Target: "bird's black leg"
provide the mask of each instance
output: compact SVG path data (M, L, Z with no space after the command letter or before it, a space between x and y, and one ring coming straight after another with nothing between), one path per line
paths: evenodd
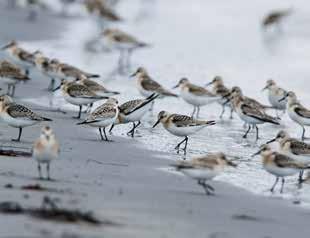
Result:
M109 140L106 134L106 131L104 126L103 129L104 134L105 138L105 141L109 141L112 142L112 140Z
M179 153L180 147L187 139L187 138L186 136L184 140L183 140L178 144L177 145L175 148L176 151L177 149L177 153Z
M133 126L131 130L127 132L127 135L133 137L134 137L134 131L136 127L136 126L135 122L133 122Z
M112 134L112 131L115 125L113 124L112 124L109 130L109 133Z
M191 116L193 119L196 112L196 106L194 106L194 109L191 115Z
M299 178L298 181L299 185L301 185L303 181L303 176L304 170L301 170L299 174Z
M205 183L207 182L204 180L198 180L198 184L204 188L206 195L212 195L212 191L211 193L210 190L214 191L214 188L211 186Z
M11 86L12 85L8 84L7 93L7 95L11 96L11 95L10 92L11 94L10 88L11 90Z
M12 89L11 96L14 97L15 93L15 87L17 86L13 85L12 84Z
M47 180L50 180L50 163L47 163L46 167L47 173Z
M284 186L285 182L285 178L283 176L282 178L282 183L280 193L283 193Z
M12 139L12 141L19 142L22 134L22 129L20 126L19 130L19 134L17 139Z
M50 83L48 86L48 91L53 91L55 84L55 79L53 78L51 78Z
M251 129L251 125L248 125L248 129L244 135L243 134L243 138L247 138L247 136Z
M279 180L279 177L276 177L275 183L273 185L270 190L273 194L274 191L274 187L275 188Z
M257 125L255 125L256 131L256 142L259 138L259 129Z
M42 179L41 166L39 162L37 167L38 169L39 179Z
M230 119L233 119L233 113L234 109L232 108L231 107L230 114Z
M222 119L225 112L225 105L222 105L222 110L220 115L220 119Z
M72 118L79 119L81 118L82 109L82 105L79 105L79 112L77 117L74 117Z
M200 106L197 106L197 111L196 118L198 119L200 111Z
M188 138L186 135L185 141L185 145L183 149L184 153L185 156L187 151Z
M304 141L305 137L305 131L306 133L305 127L302 126L302 131L303 129L302 136L302 141Z
M104 140L104 137L103 137L101 128L99 126L99 131L101 138L101 140Z

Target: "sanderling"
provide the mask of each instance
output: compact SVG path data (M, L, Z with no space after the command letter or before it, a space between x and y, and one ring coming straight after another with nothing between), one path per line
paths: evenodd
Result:
M130 137L134 137L135 131L137 127L141 124L141 120L142 118L151 107L151 103L160 95L157 94L152 94L151 96L145 99L140 99L132 100L128 101L123 104L119 106L119 113L117 118L110 130L110 133L115 125L128 123L132 122L133 124L133 128L126 134L132 136Z
M19 66L25 70L26 75L29 75L29 69L33 67L34 65L34 55L31 53L20 47L19 46L16 41L12 41L0 49L5 52L8 56L10 60L11 58L15 64L16 63Z
M281 10L276 10L272 11L265 16L262 21L262 26L264 27L268 27L274 25L280 26L279 25L283 19L291 14L293 9L291 8L287 9Z
M35 113L26 107L22 105L12 102L10 98L1 95L0 100L0 116L1 120L10 126L15 128L19 128L19 134L17 139L13 139L12 141L20 141L20 140L22 133L23 128L29 126L45 121L51 121L51 119L46 118L39 115Z
M166 89L161 85L151 78L145 69L141 67L139 67L135 73L130 76L132 77L136 76L137 78L137 87L141 95L145 97L149 97L150 96L154 93L159 94L162 96L170 96L177 97L179 96L175 94Z
M268 90L268 99L270 104L276 109L277 115L278 117L278 110L285 112L286 108L287 100L284 100L280 102L278 101L281 99L287 94L287 91L280 87L276 85L275 81L271 79L269 79L268 81L267 79L266 86L262 89L264 90Z
M47 179L50 180L50 162L58 158L60 150L59 144L52 130L49 126L46 126L42 128L42 129L40 137L34 142L32 154L33 154L33 158L37 161L38 165L38 168L39 178L42 179L41 166L41 164L46 164L47 175Z
M79 106L79 111L78 116L73 118L80 119L83 105L88 105L100 100L108 98L103 96L98 95L93 92L87 87L81 84L78 84L74 82L70 82L67 80L62 80L60 85L52 91L58 91L56 90L61 89L64 99L71 104Z
M259 130L257 126L257 124L270 123L274 124L279 125L279 122L273 117L269 115L265 112L259 108L254 106L246 101L242 95L239 91L234 91L231 96L233 96L232 97L231 101L233 105L236 112L242 121L244 121L247 125L248 123L248 129L244 135L243 134L243 138L246 138L252 126L256 128L256 140L260 139L259 138Z
M161 122L165 129L171 133L172 134L179 137L185 137L185 139L180 142L175 148L178 154L180 150L180 146L184 143L185 143L185 145L183 149L185 155L186 153L188 140L188 136L197 132L207 126L214 125L216 121L196 120L191 117L185 115L173 114L170 113L165 111L161 111L158 115L158 119L156 123L153 125L153 129L155 127Z
M234 118L233 117L233 112L234 110L231 104L232 103L226 103L226 97L231 94L231 90L226 87L223 82L223 80L221 76L215 76L213 80L206 85L206 86L213 85L212 92L216 95L222 97L222 98L218 100L218 102L222 107L222 111L220 115L220 118L222 118L225 112L225 108L228 107L230 108L230 119Z
M302 139L303 141L306 137L305 136L306 129L305 131L305 126L310 126L310 110L306 108L298 101L295 93L291 91L290 91L281 99L278 101L282 101L287 99L287 110L288 114L291 119L302 127Z
M206 181L211 180L218 175L223 172L225 168L229 166L236 167L237 165L232 162L233 161L228 160L224 153L213 153L207 155L195 157L188 161L179 161L171 166L175 167L177 171L181 171L184 174L198 181L198 185L203 187L207 195L211 195L214 191L213 187L206 183Z
M270 191L273 192L279 180L279 178L282 178L282 184L280 192L283 193L283 190L286 176L291 176L299 173L301 171L299 170L309 169L310 167L298 162L290 157L286 155L276 152L272 151L270 147L267 145L263 145L258 152L252 155L252 157L253 157L259 154L262 156L263 162L263 168L268 172L275 176L276 176L276 180L272 187L271 187Z
M116 120L119 112L118 105L118 101L114 98L109 98L105 103L95 109L83 122L77 123L77 125L84 125L82 124L88 125L94 127L98 127L101 138L101 140L109 141L106 134L105 128L113 124ZM102 132L102 128L104 133L104 137L103 138Z
M125 67L129 68L130 66L130 57L133 51L137 49L146 47L149 45L145 43L138 40L134 37L118 29L106 29L103 33L103 37L104 39L111 48L113 48L117 49L120 53L120 55L118 63L118 67L119 71L123 71Z
M302 141L290 137L290 135L285 131L281 130L276 136L275 138L267 142L267 144L277 141L279 144L281 153L282 153L288 156L305 165L310 165L310 144L308 144ZM300 174L299 180L300 184L302 181L303 172L302 170Z
M3 83L7 84L8 88L7 94L13 97L15 93L15 88L16 84L21 83L19 82L24 82L30 79L27 75L24 74L20 68L13 64L7 61L1 61L0 64L0 81L5 82Z
M200 111L200 107L217 101L222 98L216 95L204 88L191 83L190 82L187 78L182 78L174 88L176 88L180 87L181 91L180 95L183 99L185 101L190 104L194 106L194 109L192 113L192 117L196 114L197 119Z

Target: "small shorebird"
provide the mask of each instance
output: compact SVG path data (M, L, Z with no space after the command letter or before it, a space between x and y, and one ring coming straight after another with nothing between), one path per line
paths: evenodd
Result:
M280 23L288 16L292 13L292 9L290 8L291 9L277 10L272 11L265 16L262 21L262 26L266 28L267 27L274 25L277 25L279 28Z
M0 49L5 52L7 52L6 53L10 59L11 59L19 66L24 69L27 76L29 75L29 69L33 67L34 65L34 55L31 53L20 47L19 46L16 41L12 41Z
M101 140L110 141L107 137L106 133L105 128L112 125L116 120L118 116L119 111L118 106L118 102L117 100L113 98L109 98L106 102L94 110L83 122L77 123L77 125L84 125L82 124L88 125L94 127L98 127L101 138ZM103 138L102 132L102 128L104 133L104 137Z
M225 168L229 166L236 167L237 165L232 162L233 161L228 160L224 153L213 153L211 154L195 157L188 161L179 161L171 166L176 168L177 171L179 171L197 181L199 185L203 187L207 195L212 195L214 191L213 187L206 183L209 180L211 180L218 175L223 172Z
M185 115L173 114L170 113L165 111L161 111L158 115L158 119L157 121L153 126L154 129L161 122L164 127L164 128L172 134L179 137L185 137L185 139L180 142L175 148L178 154L180 150L180 146L184 143L185 143L185 145L183 149L185 155L186 153L188 140L188 136L197 132L207 126L214 125L216 121L196 120L191 117Z
M279 100L280 102L286 100L287 98L287 108L288 114L291 119L302 127L302 131L303 130L301 139L303 140L306 138L305 135L306 129L305 131L305 126L310 126L310 110L306 108L298 101L295 93L291 91L290 91L281 99Z
M271 140L266 143L268 144L276 141L280 144L280 152L294 159L298 162L305 165L310 165L310 144L308 144L302 141L290 137L290 135L285 131L281 130L274 139ZM302 181L303 171L300 172L299 182L301 183Z
M285 155L280 153L274 152L271 149L268 145L263 145L258 152L252 155L252 157L253 157L259 154L262 156L263 162L263 168L268 172L275 176L276 178L274 185L271 187L270 191L273 192L279 180L279 178L282 178L282 184L280 192L283 193L283 190L285 182L285 177L287 176L291 176L297 174L302 170L307 169L309 169L310 167L298 162L295 160Z
M26 107L22 105L12 102L10 98L1 95L0 100L0 116L1 120L10 126L15 128L19 128L19 134L17 139L13 139L12 141L20 141L21 135L22 135L22 131L24 127L31 126L44 121L52 121L52 120L41 116L35 113Z
M268 81L267 79L266 86L262 89L264 90L268 90L268 98L269 102L276 111L278 117L278 110L281 111L285 112L286 108L287 100L284 100L280 102L278 101L281 99L287 94L287 91L277 86L274 80L270 79Z
M50 162L58 158L60 150L60 147L58 142L52 130L49 126L46 126L42 128L42 129L40 137L34 143L33 149L32 150L33 158L37 161L38 165L38 168L39 178L42 179L41 166L41 164L46 164L47 178L49 181L50 179Z
M213 85L212 91L216 96L220 96L222 98L218 100L218 102L222 107L222 111L220 115L220 118L222 118L225 112L225 108L228 107L230 108L230 119L234 118L233 117L233 112L234 110L231 104L232 103L225 103L227 102L226 97L231 94L231 90L225 86L223 80L221 76L215 76L213 80L206 85L206 86Z
M103 96L98 95L92 91L87 87L81 84L78 84L74 82L70 82L67 80L62 80L60 85L52 91L58 91L56 90L61 89L64 99L71 104L79 106L79 111L78 116L73 118L80 119L83 105L88 105L100 100L108 98Z
M260 139L259 138L259 130L256 124L271 123L279 126L279 122L273 117L267 114L260 108L253 106L253 104L249 103L243 96L239 91L234 91L231 96L233 96L232 97L231 101L233 105L236 112L242 121L243 121L248 125L248 129L244 135L243 134L243 138L246 138L251 129L251 125L252 126L256 128L256 140Z
M211 92L204 88L191 83L190 82L187 78L182 78L174 88L176 88L180 87L181 91L180 95L183 99L185 101L190 104L194 106L194 109L192 113L192 117L196 114L196 118L198 118L199 117L200 107L217 101L222 97L217 96Z
M134 37L118 29L106 29L103 33L103 38L108 45L112 48L117 49L120 53L120 55L118 63L118 67L119 71L123 71L125 67L126 68L130 68L130 57L134 50L147 47L149 45L139 40L138 40Z
M13 64L7 61L0 61L0 80L8 86L7 94L13 97L15 93L15 88L17 83L24 82L31 79L26 75L24 74L20 68Z
M166 89L161 85L150 77L145 68L139 67L135 73L130 76L132 77L136 76L137 80L137 86L138 90L142 96L147 97L148 97L155 93L160 95L163 96L168 96L177 97L179 96L175 94Z
M151 103L160 95L152 94L151 96L145 99L139 99L128 101L123 104L119 106L119 112L118 116L116 120L110 129L109 132L111 132L115 124L116 125L123 124L132 122L133 124L133 128L126 134L132 136L130 137L134 137L135 131L137 127L141 124L141 120L145 114L149 111L151 107Z

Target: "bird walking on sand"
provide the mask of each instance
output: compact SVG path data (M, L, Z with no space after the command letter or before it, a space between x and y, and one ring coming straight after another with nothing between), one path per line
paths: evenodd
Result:
M75 82L70 82L67 80L62 80L60 85L52 91L56 91L60 89L61 89L64 99L71 104L79 106L79 111L78 116L73 118L79 119L81 118L82 108L83 105L88 105L100 100L107 99L107 97L102 96L98 95L93 92L87 87L83 85L79 84Z
M46 126L42 128L40 137L35 141L33 146L32 153L33 158L37 161L38 165L38 169L39 179L43 179L41 168L41 164L46 164L47 177L46 175L47 180L50 180L50 163L59 157L60 149L59 143L56 138L54 134L52 129L48 126Z
M285 112L286 108L287 100L279 101L281 99L287 94L287 91L282 88L279 87L274 80L270 79L268 81L267 79L266 85L263 89L263 91L266 90L268 91L268 98L269 102L276 111L277 115L279 118L278 111L282 111Z
M44 121L52 121L52 120L41 116L35 113L28 108L22 105L12 102L10 98L5 96L1 96L0 99L0 117L4 123L5 123L12 127L20 129L19 130L19 134L17 139L13 139L12 141L14 141L19 142L21 137L23 128L26 127L31 126Z
M24 74L20 68L13 64L7 61L1 61L0 64L0 80L8 86L7 94L13 97L15 94L15 90L16 84L30 80L30 78L26 75Z
M181 91L180 95L184 101L194 106L194 109L192 113L193 118L196 112L196 118L198 118L199 117L200 107L217 101L222 97L220 97L216 95L204 88L191 83L190 82L187 78L182 78L174 88L176 88L180 87L180 91Z
M133 52L138 49L144 48L148 46L148 44L137 39L133 36L126 33L118 29L106 29L103 33L103 38L106 43L113 49L119 50L120 54L120 55L118 63L118 69L121 74L123 72L125 68L130 68L130 59Z
M291 119L302 127L302 134L301 138L302 140L306 139L305 134L306 131L305 126L310 126L310 110L306 108L298 101L295 93L291 91L290 91L281 99L279 100L280 102L286 100L287 98L287 110L288 114Z
M233 117L233 112L234 110L232 105L229 101L228 103L226 97L231 94L231 89L227 88L224 84L223 80L221 76L215 76L213 80L206 85L206 86L213 85L212 92L217 96L221 97L222 98L217 101L222 107L222 111L220 115L220 118L222 118L225 112L226 107L229 107L230 111L230 119L234 118Z
M303 164L291 158L286 155L276 152L273 152L269 146L267 145L263 145L258 152L252 155L252 157L253 157L259 154L261 155L263 162L263 168L268 172L276 177L275 183L273 185L270 190L273 193L276 186L279 181L280 177L282 181L280 192L280 193L284 193L283 192L285 181L285 177L290 176L297 174L302 170L307 169L309 169L310 167Z
M231 161L227 159L224 153L213 153L211 154L195 157L188 161L179 161L171 166L177 169L176 170L181 172L187 176L197 181L198 185L202 186L205 191L207 195L212 195L215 190L211 185L207 184L207 181L211 180L218 175L223 172L225 168L229 167L236 167L237 165Z
M196 133L204 128L204 127L214 125L216 121L197 120L185 115L173 114L170 113L165 111L161 111L158 115L158 119L157 121L153 126L154 129L159 123L163 123L162 124L167 131L176 136L181 137L186 137L175 147L175 151L176 149L178 154L180 151L180 147L184 142L185 144L183 149L185 155L187 151L187 147L188 141L189 140L188 136L193 134Z
M77 125L88 125L92 127L96 127L99 128L99 132L101 137L101 140L110 141L107 136L106 133L106 127L110 126L114 123L117 118L119 111L118 105L118 101L117 100L113 98L109 98L105 103L95 109L83 122L77 123ZM103 129L104 134L104 138L103 136L102 131Z
M133 126L131 130L126 134L129 136L134 137L135 133L135 131L140 124L143 117L146 113L150 110L152 102L160 95L152 94L151 96L145 99L141 99L131 100L126 102L119 106L119 113L117 118L113 125L111 127L109 131L110 133L115 125L123 124L132 122Z
M305 165L310 165L310 144L308 144L304 142L291 137L290 136L286 131L282 130L280 131L279 131L275 138L267 142L267 144L274 142L278 142L280 146L280 152L292 158L298 162ZM300 184L303 180L303 171L301 171L300 174L299 178L299 182Z

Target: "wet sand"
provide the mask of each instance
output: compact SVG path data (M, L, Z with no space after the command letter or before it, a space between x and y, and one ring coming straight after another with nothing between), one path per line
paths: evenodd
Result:
M90 226L72 225L48 222L21 216L0 215L0 237L69 237L120 237L166 237L255 238L283 238L295 236L304 237L308 234L307 228L310 215L309 211L281 199L257 196L222 182L211 182L217 191L215 196L205 196L200 187L186 177L164 172L158 169L169 165L171 161L164 158L169 155L143 149L140 144L132 139L113 136L114 143L107 143L99 141L99 136L95 131L88 128L75 125L77 121L71 118L77 112L69 112L65 114L40 111L45 116L53 119L52 126L61 143L61 156L59 160L52 164L51 173L55 181L37 181L36 163L30 159L24 158L0 157L0 189L1 197L0 202L10 200L19 202L25 206L40 206L43 196L47 195L60 200L57 204L61 207L76 208L93 211L98 217L106 218L120 224L120 226L96 228ZM13 143L9 140L17 136L17 130L0 124L0 142L3 147L12 146L22 147L30 150L33 140L39 135L41 126L35 126L25 129L21 143ZM20 99L27 96L38 97L46 93L43 89L47 85L37 73L33 73L31 82L18 88L16 92ZM23 185L39 183L47 187L63 190L64 194L40 192L29 192L3 188L8 183L15 185ZM27 28L27 34L34 35L38 38L28 38L16 37L21 40L32 40L48 38L55 33L52 29L40 23L33 28ZM6 30L1 33L1 40L6 41L15 32L24 27L23 20L18 20L9 28L3 28L4 21L0 21L0 28ZM46 24L59 24L50 17Z

